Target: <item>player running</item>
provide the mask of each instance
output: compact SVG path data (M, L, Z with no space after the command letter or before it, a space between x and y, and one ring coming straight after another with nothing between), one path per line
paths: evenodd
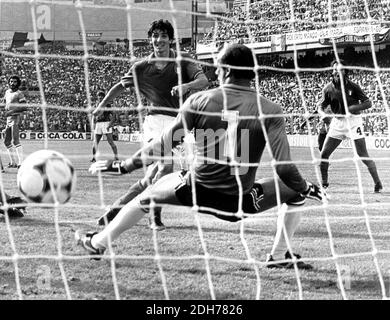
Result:
M374 192L378 193L382 191L383 187L377 171L375 162L369 158L363 130L363 123L361 115L361 111L371 108L372 104L369 99L358 85L349 80L346 70L339 68L346 63L342 59L340 62L334 61L330 64L333 68L332 81L325 86L322 93L322 99L319 104L319 113L323 112L329 105L333 114L333 118L330 124L321 154L321 159L320 168L322 179L322 184L325 189L329 186L328 176L329 158L335 150L344 139L349 138L354 141L356 152L366 166L375 183ZM346 108L352 114L346 117ZM345 106L343 98L343 93L347 103L347 107Z
M290 150L285 130L285 123L280 106L263 97L258 97L258 93L249 87L253 76L254 58L251 50L244 45L235 44L224 48L219 54L217 73L221 87L193 94L186 100L172 127L165 131L160 137L125 161L99 161L91 165L90 171L94 173L98 171L119 171L126 174L143 166L143 155L161 156L168 153L169 149L180 143L182 136L193 129L196 137L196 152L194 172L175 172L163 177L122 208L116 217L99 233L76 231L75 236L79 244L92 255L103 254L108 245L108 240L115 241L119 235L136 224L150 209L151 198L157 206L164 204L191 206L196 205L200 207L200 212L214 215L219 218L230 221L239 221L242 217L236 213L241 209L246 214L254 214L270 209L278 204L277 194L279 190L280 201L302 206L306 197L321 201L324 196L317 186L304 180L295 165L291 163ZM290 242L295 230L299 224L300 212L293 210L278 220L275 242L267 261L270 267L291 268L294 264L290 261L279 261L292 258L292 253L287 252L287 244L283 231L284 225ZM266 145L267 136L274 159L278 162L275 168L280 179L266 178L254 181L262 154ZM298 259L297 267L309 270L312 266ZM248 70L233 69L234 66L248 68ZM260 114L267 116L259 121ZM238 207L242 196L242 208ZM225 211L226 215L214 210ZM241 163L236 155L240 155ZM237 163L237 169L232 164Z
M154 138L158 138L164 129L171 126L177 114L179 106L179 96L186 97L191 91L203 89L208 85L208 81L202 70L201 66L187 60L182 60L179 68L176 60L178 53L170 48L174 37L174 30L169 21L165 20L153 21L147 35L153 47L153 52L146 58L134 64L120 82L113 86L97 108L103 107L127 89L141 93L151 105L143 122L143 145L150 143ZM98 221L98 225L105 225L115 217L120 208L146 189L146 187L168 173L173 172L173 163L159 161L148 166L145 177L131 186L127 193L115 201L111 207ZM161 212L157 209L150 227L157 230L165 229L161 219ZM178 72L181 68L182 83L179 84ZM192 58L188 53L181 53L182 58Z
M91 162L95 162L96 160L95 156L100 142L104 134L107 138L107 142L108 142L114 154L114 159L118 161L118 151L113 139L113 129L112 129L115 118L112 112L108 110L101 111L96 113L94 116L95 129L94 130L94 138L92 152L92 157ZM99 103L102 101L106 94L102 91L98 91L98 99ZM106 104L106 108L110 108L110 104Z
M27 107L19 104L25 104L26 100L25 96L22 91L18 90L21 84L21 79L15 75L10 77L8 81L9 87L6 91L4 97L5 101L6 119L6 123L4 143L5 144L10 161L7 168L19 168L23 160L23 149L19 137L19 129L20 117L21 113L27 110Z

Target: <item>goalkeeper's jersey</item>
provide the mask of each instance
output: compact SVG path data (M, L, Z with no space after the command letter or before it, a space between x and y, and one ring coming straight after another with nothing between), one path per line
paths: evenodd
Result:
M203 186L225 194L239 195L239 178L244 194L249 192L254 183L260 159L266 145L267 137L274 157L277 161L290 161L290 151L285 129L285 123L280 106L263 97L259 97L260 103L259 107L257 93L251 88L234 85L226 85L222 87L197 93L189 97L184 104L180 114L176 119L177 127L183 120L189 130L194 129L196 145L197 160L195 172L196 181ZM306 187L306 183L294 164L283 164L281 178L287 186L299 192L303 192ZM168 143L169 135L176 134L168 131L164 133L162 144ZM238 172L230 165L233 159L240 164ZM266 117L263 121L259 120L259 108ZM272 170L270 165L267 170ZM171 131L175 130L175 125Z
M161 70L156 67L153 59L157 58L152 54L146 58L134 64L126 75L122 78L121 82L124 87L135 87L135 80L137 82L140 93L148 100L151 106L147 114L162 114L176 117L179 106L179 98L176 96L172 96L171 91L174 86L178 85L179 79L178 74L179 68L176 60L177 56L175 50L170 50L170 57L171 61ZM194 80L201 75L203 71L200 65L187 60L183 60L180 64L181 68L181 78L183 84ZM181 53L182 57L186 59L191 59L190 55L186 53Z

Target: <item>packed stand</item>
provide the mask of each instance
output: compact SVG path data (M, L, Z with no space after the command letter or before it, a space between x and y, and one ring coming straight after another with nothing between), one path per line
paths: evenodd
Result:
M331 14L329 14L328 0L293 0L291 9L289 0L259 0L251 3L248 10L242 6L236 6L230 11L217 20L217 26L205 35L202 42L207 43L212 41L215 42L235 41L239 40L244 43L263 42L271 40L271 35L283 34L300 31L305 31L347 25L364 21L367 21L368 17L379 22L388 24L390 20L390 5L388 1L374 0L348 0L340 2L335 1L331 1ZM368 13L365 4L367 2Z

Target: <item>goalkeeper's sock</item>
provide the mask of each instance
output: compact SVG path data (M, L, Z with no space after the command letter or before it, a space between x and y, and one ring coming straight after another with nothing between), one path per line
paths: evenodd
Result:
M274 260L285 260L285 254L288 248L286 239L284 235L283 225L285 225L286 232L291 246L291 241L295 231L299 224L301 217L301 212L289 212L288 210L284 213L279 214L277 222L277 229L272 250L271 249L271 254Z
M92 237L91 242L92 246L98 249L108 248L109 241L113 242L125 231L135 225L146 213L146 211L142 209L140 204L138 198L133 201L127 206L125 210L121 210L113 221L108 224L102 231Z

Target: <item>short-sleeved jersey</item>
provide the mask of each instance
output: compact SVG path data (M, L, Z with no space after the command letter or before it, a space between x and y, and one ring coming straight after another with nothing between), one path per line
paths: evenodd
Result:
M111 122L112 112L108 110L106 110L101 113L98 114L95 119L95 122ZM106 108L110 108L111 106L112 105L108 104L104 107Z
M240 163L239 174L244 194L249 192L254 183L259 162L266 144L265 134L267 135L270 143L274 158L278 161L290 161L290 150L285 130L285 123L280 106L260 96L260 104L264 115L276 115L264 120L265 132L259 119L259 107L257 101L257 93L250 88L234 85L225 85L222 87L193 94L185 102L180 113L176 119L176 123L183 121L189 130L193 129L196 141L197 163L195 169L195 176L197 183L221 193L239 195L239 187L234 169L229 164L231 153L226 151L233 147L236 161ZM290 188L304 192L306 184L294 164L286 165L288 174L281 178ZM163 134L161 143L164 145L175 133L167 131ZM174 124L172 131L177 129Z
M344 105L343 97L341 87L337 87L332 81L324 87L322 95L322 100L319 102L324 110L328 105L330 105L332 113L338 115L336 114L346 115L346 109ZM351 81L347 79L344 86L346 95L347 107L352 105L361 103L369 99L368 98L359 86Z
M26 101L25 95L20 90L14 91L10 90L12 89L7 89L4 96L5 102L5 109L8 110L12 109L12 104L16 104L25 103Z
M147 112L150 114L163 114L173 116L177 116L177 110L179 107L179 98L171 95L171 91L174 86L178 85L178 65L176 61L172 60L161 70L156 67L153 60L155 57L154 52L146 58L134 64L126 75L123 77L121 82L124 87L134 87L134 81L137 81L138 87L141 92L153 107L161 107L175 109L175 111L165 110L156 108L152 108ZM203 73L203 71L200 65L187 60L182 60L180 64L181 68L182 82L186 83L195 79ZM176 58L177 54L174 50L170 50L170 58ZM181 53L182 58L192 58L189 54L185 53Z

